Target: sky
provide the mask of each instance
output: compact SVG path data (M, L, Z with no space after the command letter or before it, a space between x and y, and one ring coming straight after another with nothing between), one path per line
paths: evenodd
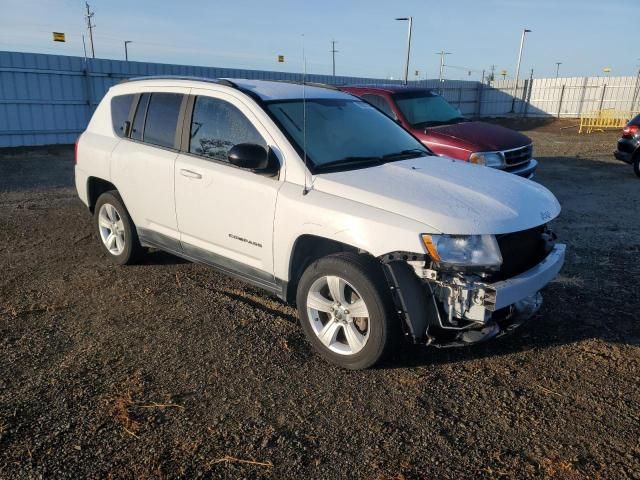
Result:
M314 1L296 0L172 1L160 0L91 0L90 4L95 16L94 42L96 58L124 59L124 40L129 40L129 60L136 61L302 72L304 47L308 73L332 74L331 40L336 40L336 74L381 78L401 78L404 74L407 40L407 22L395 21L396 17L414 17L409 79L437 78L440 59L436 52L446 50L444 78L478 80L495 65L496 76L505 69L509 79L514 77L522 28L530 29L525 41L520 77L528 77L532 68L536 78L556 77L556 62L560 62L560 76L604 75L603 68L609 67L612 75L636 75L640 66L640 52L637 48L638 27L624 20L640 14L639 0L466 0L445 1L425 0ZM83 0L0 0L0 50L83 56L83 33L90 53ZM52 31L66 33L67 41L63 43L52 42ZM285 56L285 63L277 63L278 54Z

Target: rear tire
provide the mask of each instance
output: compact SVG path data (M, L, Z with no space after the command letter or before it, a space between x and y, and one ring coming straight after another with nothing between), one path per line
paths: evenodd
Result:
M369 257L352 253L338 253L321 258L310 265L303 274L297 288L297 303L300 321L307 338L317 352L327 361L344 368L356 370L371 367L381 359L391 348L399 337L400 331L399 323L394 316L390 294L380 265Z
M640 177L640 153L637 153L635 157L633 163L633 169L636 176Z
M137 262L142 256L144 251L139 241L136 229L120 196L117 191L113 190L100 195L94 208L94 225L102 247L111 261L119 265L132 264Z

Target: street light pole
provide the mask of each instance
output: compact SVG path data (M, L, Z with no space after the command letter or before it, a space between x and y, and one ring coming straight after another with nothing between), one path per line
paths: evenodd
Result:
M132 41L124 41L125 57L125 61L128 61L128 50L127 45L130 43L132 43Z
M517 90L519 78L519 73L524 42L525 37L526 33L532 32L528 29L523 29L522 33L521 38L517 63L515 81L512 98L512 105L511 112L514 113L515 109L515 103L517 94Z
M555 62L557 66L556 73L556 78L558 78L559 74L559 68L562 63L563 62Z
M332 52L333 75L334 79L335 77L335 54L339 52L335 49L335 45L336 41L334 40L332 40L332 47L331 54Z
M400 21L408 21L408 30L407 51L407 55L405 68L404 83L406 86L408 83L408 77L410 58L411 43L412 31L412 16L407 17L403 17L394 19Z

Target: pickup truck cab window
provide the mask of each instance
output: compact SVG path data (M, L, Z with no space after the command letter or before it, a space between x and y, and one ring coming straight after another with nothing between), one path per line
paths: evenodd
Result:
M362 99L378 108L384 113L395 120L398 118L395 113L392 109L387 100L383 97L379 95L371 94L363 94L361 97Z
M241 143L249 143L258 144L266 147L267 144L244 114L233 105L223 100L211 97L199 96L195 100L190 129L189 153L205 156L219 161L228 162L227 152L234 146Z
M429 91L419 92L414 92L398 93L394 95L395 102L400 110L412 127L425 127L457 123L465 120L461 113L451 105L441 96Z

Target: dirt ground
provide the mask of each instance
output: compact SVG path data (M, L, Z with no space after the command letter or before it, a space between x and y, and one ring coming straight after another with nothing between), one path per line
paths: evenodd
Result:
M0 478L283 478L450 479L479 478L640 479L640 213L640 183L630 167L612 159L617 131L578 136L570 121L517 125L533 138L540 165L537 180L556 193L564 209L554 228L568 246L567 263L560 277L546 288L543 310L514 336L467 349L433 350L408 347L388 363L374 370L351 372L331 367L311 352L296 321L295 311L275 298L208 269L159 252L151 254L143 265L116 268L107 262L91 229L90 217L72 189L72 149L0 152Z

